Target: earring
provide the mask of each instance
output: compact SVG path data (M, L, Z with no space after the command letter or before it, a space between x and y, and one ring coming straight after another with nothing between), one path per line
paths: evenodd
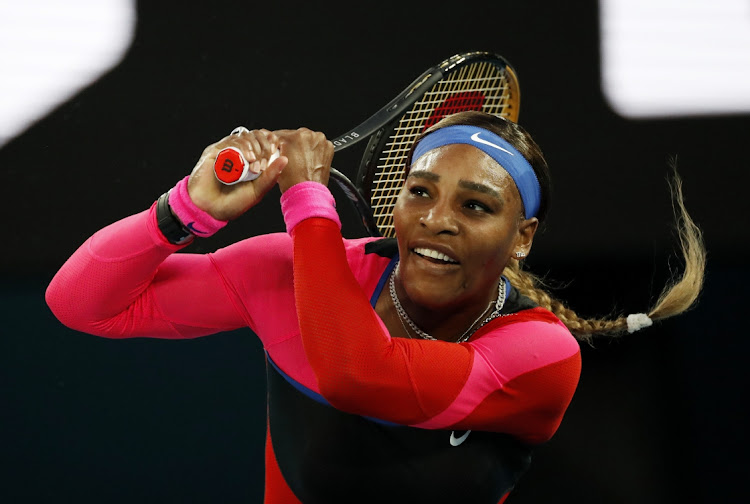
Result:
M520 258L518 259L525 257L526 255L523 251L519 251L515 253L516 258Z

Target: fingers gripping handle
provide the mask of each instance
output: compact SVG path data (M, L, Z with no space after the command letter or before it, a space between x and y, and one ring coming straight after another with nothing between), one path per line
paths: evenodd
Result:
M214 173L218 181L227 185L233 185L240 182L251 181L257 178L261 174L250 171L250 165L239 150L233 147L229 147L220 151L214 164ZM272 154L268 160L268 166L280 156L278 150Z

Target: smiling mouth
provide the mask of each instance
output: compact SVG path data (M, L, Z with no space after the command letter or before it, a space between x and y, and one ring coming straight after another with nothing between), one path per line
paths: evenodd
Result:
M459 264L459 262L455 260L443 253L432 249L426 248L415 248L411 251L419 256L427 259L431 259L433 263L434 262L445 264Z

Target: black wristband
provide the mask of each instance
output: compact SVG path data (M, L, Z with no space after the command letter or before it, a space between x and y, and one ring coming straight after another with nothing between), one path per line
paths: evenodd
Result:
M190 241L195 235L186 228L172 212L168 204L169 196L169 191L160 196L157 202L156 213L158 227L166 239L171 243L177 245L182 245Z

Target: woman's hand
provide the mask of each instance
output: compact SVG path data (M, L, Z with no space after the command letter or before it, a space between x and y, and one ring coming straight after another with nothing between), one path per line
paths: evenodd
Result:
M326 139L323 133L313 131L307 128L301 128L296 130L282 130L274 131L280 141L280 150L282 157L288 158L288 164L279 178L279 187L282 193L295 184L306 181L314 181L327 185L334 152L333 143Z
M225 221L235 219L259 202L268 191L274 186L287 163L287 159L284 154L269 165L268 160L278 149L281 139L275 134L265 129L251 130L241 129L206 148L191 174L188 183L188 192L193 203L216 219ZM238 183L234 185L226 185L217 180L214 174L214 164L220 151L228 147L235 147L240 151L251 166L250 170L255 173L260 172L260 176L252 181Z

